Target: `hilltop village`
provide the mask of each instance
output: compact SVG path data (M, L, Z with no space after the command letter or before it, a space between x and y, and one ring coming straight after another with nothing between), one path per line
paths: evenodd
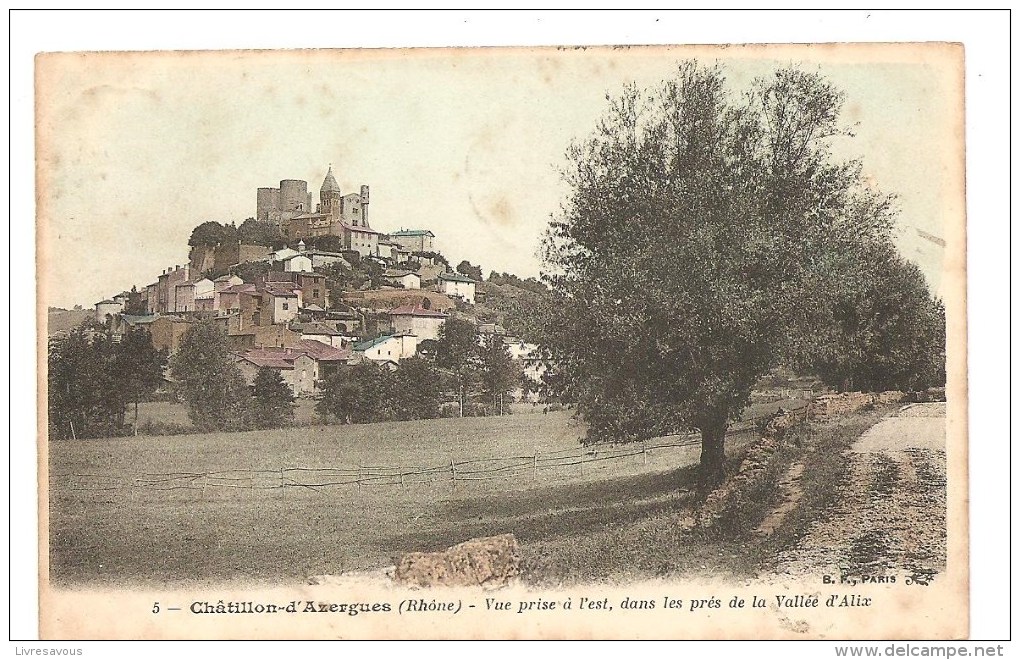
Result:
M448 318L458 317L475 323L480 342L502 341L526 378L538 384L543 371L535 345L505 329L505 308L521 310L520 295L534 297L543 289L538 282L493 272L485 283L480 268L464 261L455 270L435 247L435 234L427 228L402 228L386 233L372 227L369 220L369 185L344 195L330 166L319 190L319 202L313 207L307 181L290 179L256 191L256 214L237 227L207 221L193 230L187 263L164 267L153 282L94 303L95 319L115 341L133 328L147 328L155 348L174 355L192 324L211 320L225 332L233 359L250 384L261 368L276 370L297 397L317 394L323 374L336 367L370 361L395 371L401 361L430 349ZM538 389L523 387L518 396Z

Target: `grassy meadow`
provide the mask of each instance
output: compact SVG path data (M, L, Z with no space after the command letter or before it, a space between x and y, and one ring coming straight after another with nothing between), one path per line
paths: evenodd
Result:
M55 584L93 586L303 582L308 576L382 567L405 551L441 549L473 537L511 532L521 541L530 567L570 579L577 553L589 539L602 538L662 516L676 515L686 496L679 491L692 471L678 468L698 461L698 446L656 450L643 455L472 482L442 480L426 484L305 487L280 488L274 473L249 479L246 471L348 466L434 466L479 458L577 452L584 429L565 411L497 417L430 420L359 425L309 426L266 431L197 435L153 436L50 443L50 574ZM138 476L239 470L233 485L160 489L160 483L132 486ZM729 439L728 450L735 455L756 436L748 432ZM615 553L645 553L640 544L616 548ZM754 407L752 415L780 405L796 406L787 401Z

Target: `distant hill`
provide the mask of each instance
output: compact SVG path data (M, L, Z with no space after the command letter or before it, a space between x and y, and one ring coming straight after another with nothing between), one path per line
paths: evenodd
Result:
M58 332L65 332L78 327L84 320L93 316L94 311L86 309L68 310L60 308L48 307L47 324L47 334L52 335Z

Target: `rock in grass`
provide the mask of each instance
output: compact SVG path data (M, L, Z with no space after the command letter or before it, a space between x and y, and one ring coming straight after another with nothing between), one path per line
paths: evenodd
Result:
M513 533L496 536L472 539L454 546L442 552L432 553L413 552L402 555L397 562L393 577L395 582L404 586L423 587L448 586L474 586L497 587L505 585L520 573L520 548Z

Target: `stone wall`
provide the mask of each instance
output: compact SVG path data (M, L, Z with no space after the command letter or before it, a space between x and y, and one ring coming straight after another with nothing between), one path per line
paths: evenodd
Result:
M217 246L215 250L214 267L217 272L226 272L231 266L247 262L264 261L270 257L271 249L265 246L234 243L224 243Z
M780 408L764 427L761 440L749 449L737 472L721 486L710 493L701 507L684 518L683 526L686 530L696 526L709 527L720 517L728 506L731 496L761 479L764 475L772 457L783 445L789 430L805 421L805 415L801 410L790 411Z
M903 401L906 395L902 392L896 391L887 391L879 393L850 392L822 395L814 399L810 405L809 415L811 419L823 420L835 416L850 414L872 405L897 403Z
M823 420L853 413L876 404L891 404L906 401L909 395L897 391L887 391L879 393L852 392L822 395L812 400L806 411L801 410L789 411L781 409L768 421L763 430L761 440L750 448L736 473L708 495L702 506L692 511L684 518L683 527L689 529L699 526L704 528L712 526L723 514L730 505L733 495L744 491L762 479L774 454L783 447L789 430L808 420Z

